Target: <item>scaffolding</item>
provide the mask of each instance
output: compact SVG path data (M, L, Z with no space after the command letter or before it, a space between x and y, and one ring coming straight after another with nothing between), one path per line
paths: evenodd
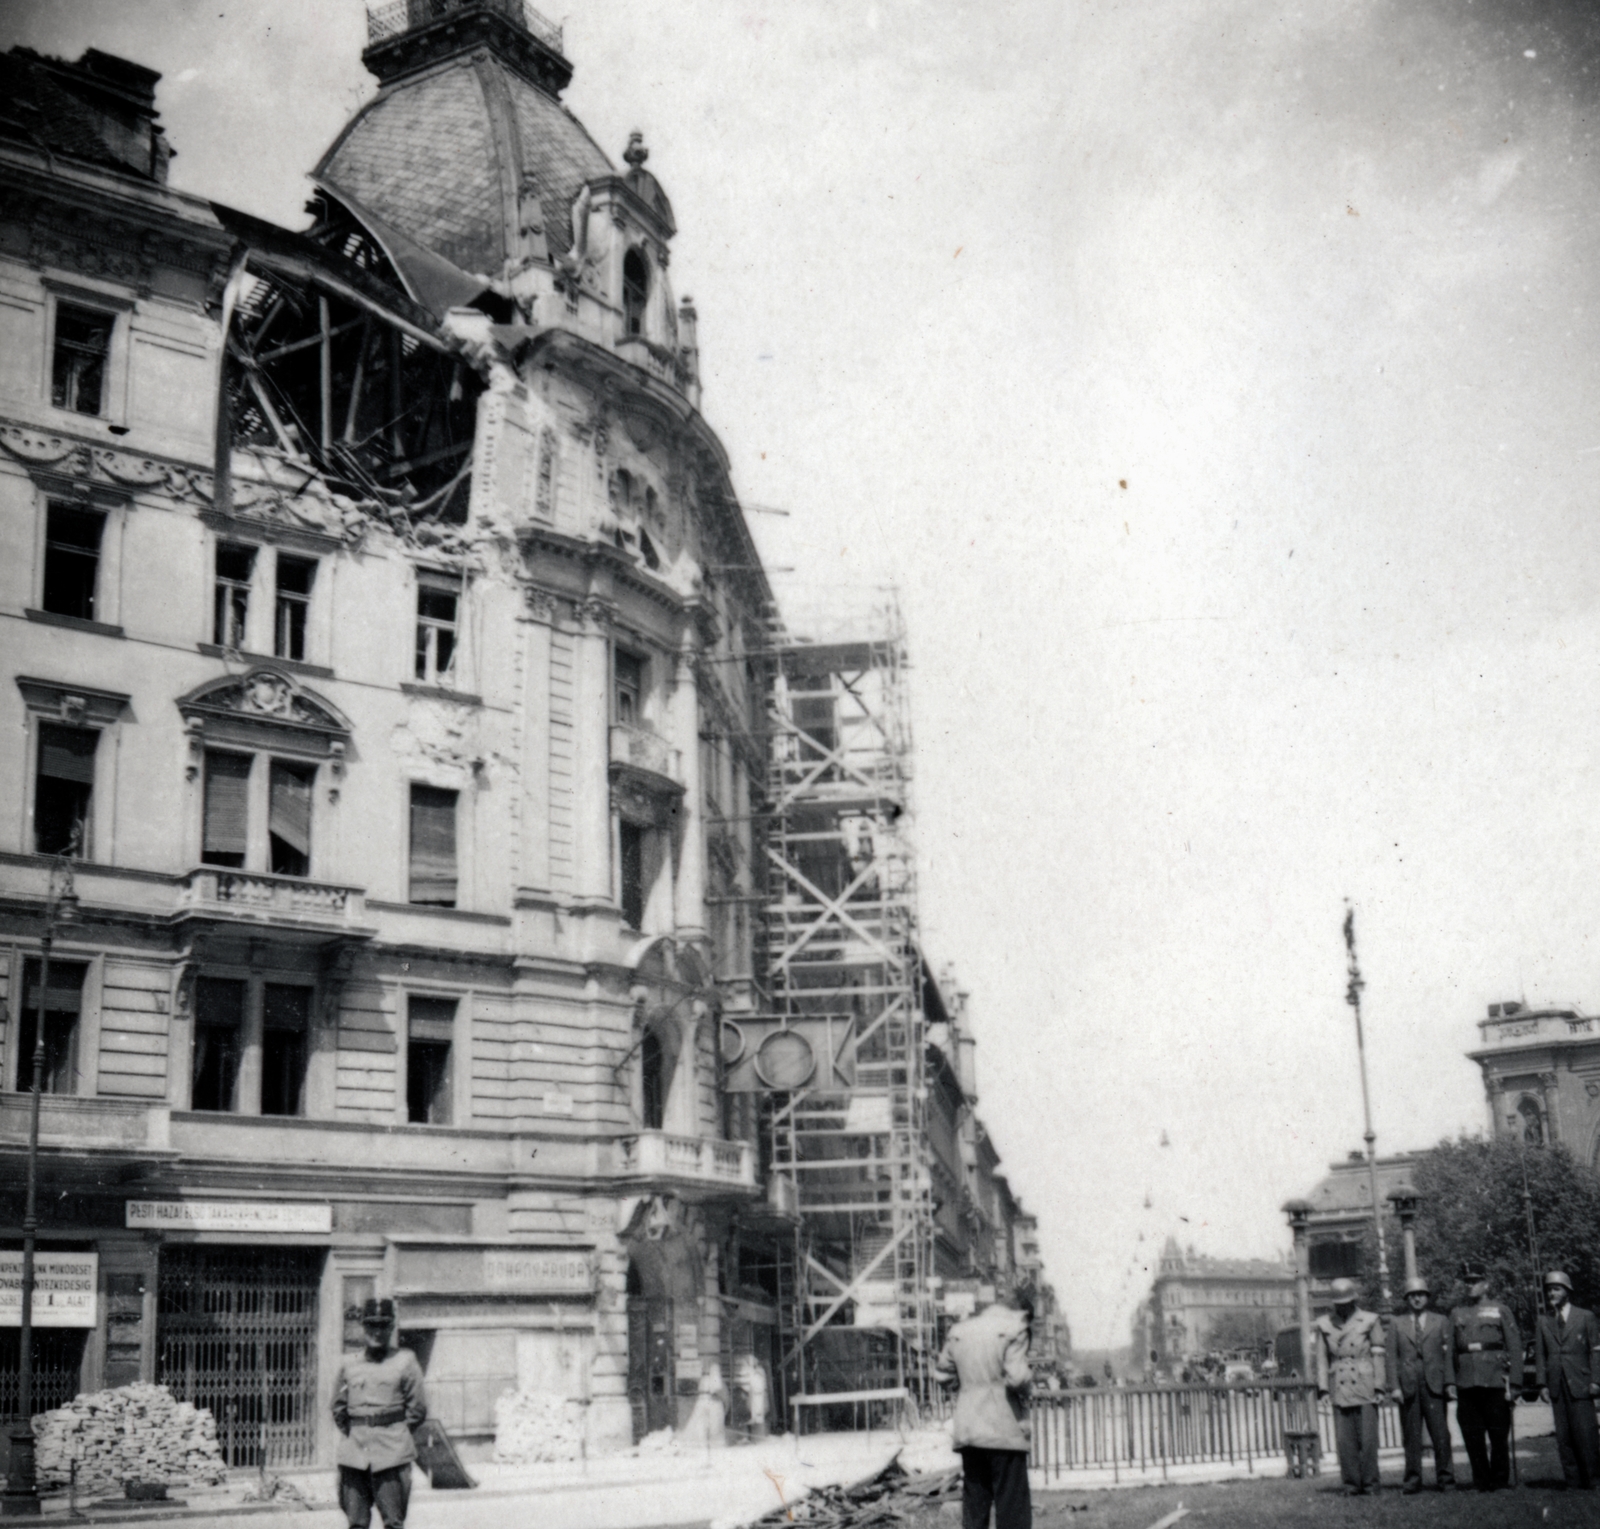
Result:
M901 1387L926 1400L936 1328L932 1291L934 1228L928 1133L922 960L918 946L915 867L910 840L912 763L904 630L892 603L875 619L873 636L840 642L779 642L771 667L763 970L772 1016L751 1063L760 1080L769 1174L789 1180L801 1220L792 1269L782 1281L779 1315L788 1395Z

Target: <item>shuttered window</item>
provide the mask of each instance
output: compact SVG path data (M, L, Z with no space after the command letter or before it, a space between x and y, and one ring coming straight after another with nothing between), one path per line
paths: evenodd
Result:
M311 867L311 814L315 767L274 760L270 768L268 829L272 872L280 875L309 876Z
M407 1094L407 1118L410 1123L449 1124L451 1117L451 1056L457 1000L411 996L408 1000Z
M413 783L410 793L410 864L408 899L411 903L447 907L456 907L458 886L456 835L457 792Z
M85 963L51 960L48 987L44 995L44 1053L41 1072L41 1092L66 1095L75 1091L78 1022L82 1008L82 990L88 968ZM26 1092L32 1089L40 1000L41 962L31 958L25 962L22 1012L18 1015L17 1090Z
M84 856L86 850L94 781L95 757L99 735L96 730L45 723L40 726L34 821L37 854Z
M194 1035L191 1078L191 1108L195 1110L232 1111L237 1109L236 1086L245 1010L246 984L242 980L202 977L196 982Z
M239 868L244 867L248 844L248 803L250 776L253 761L251 756L207 751L205 758L204 818L201 862L207 864Z

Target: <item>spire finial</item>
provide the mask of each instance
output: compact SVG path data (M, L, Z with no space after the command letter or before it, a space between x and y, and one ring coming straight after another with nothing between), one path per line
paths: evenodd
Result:
M622 158L635 170L640 169L649 157L649 152L644 144L642 131L635 130L630 133L628 145Z

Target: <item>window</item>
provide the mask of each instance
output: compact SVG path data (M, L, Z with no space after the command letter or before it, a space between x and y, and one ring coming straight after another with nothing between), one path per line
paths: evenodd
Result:
M219 542L216 551L213 643L226 648L241 649L246 646L247 621L250 587L254 567L255 549L249 546Z
M273 874L302 877L309 876L311 868L311 807L316 771L314 766L273 760L270 765L268 832L271 870Z
M646 1129L661 1130L664 1123L666 1095L666 1071L664 1051L660 1040L654 1031L647 1031L641 1044L642 1104L643 1124Z
M451 682L457 637L459 590L429 582L419 584L415 653L415 679L425 683L445 685Z
M1521 1138L1524 1145L1539 1146L1544 1145L1545 1139L1543 1116L1539 1103L1534 1099L1524 1096L1519 1102L1517 1108Z
M623 289L624 331L626 335L634 336L643 334L645 312L649 288L649 265L642 252L636 248L628 250L623 263Z
M620 724L634 726L642 725L646 674L646 661L638 656L618 649L614 653L615 720Z
M52 960L49 969L49 981L44 1004L44 1055L40 1091L53 1094L69 1094L75 1091L78 1023L82 1008L82 994L87 964ZM22 1012L16 1016L18 1036L16 1089L23 1092L31 1091L34 1073L34 1054L37 1042L40 998L41 962L35 958L25 961Z
M642 929L644 916L644 869L646 828L624 820L619 823L620 899L623 921L633 929Z
M312 988L268 983L264 986L263 1003L261 1114L293 1117L302 1113L312 995Z
M41 722L34 813L35 852L39 854L85 856L93 794L97 730Z
M411 996L408 1001L407 1118L410 1123L449 1124L451 1119L451 1055L457 1004L455 1000Z
M237 1109L237 1074L244 1020L246 985L242 980L200 977L196 983L194 1033L191 1075L191 1108L195 1110L230 1112Z
M201 861L205 864L237 868L244 867L248 844L248 794L253 760L251 756L208 751L205 756L204 804Z
M410 844L408 901L414 904L456 907L458 886L456 847L456 826L457 792L413 783L410 789Z
M62 302L57 304L52 379L52 402L57 407L85 415L100 415L103 410L106 371L114 319L112 315Z
M45 611L85 620L95 620L97 578L105 516L99 513L53 502L47 508L47 518L42 607Z
M276 656L293 660L305 660L307 620L316 567L315 560L278 556L277 572L274 652Z

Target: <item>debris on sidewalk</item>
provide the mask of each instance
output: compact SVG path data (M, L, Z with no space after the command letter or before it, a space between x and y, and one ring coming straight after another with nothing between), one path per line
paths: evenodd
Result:
M898 1454L870 1476L852 1484L823 1486L812 1489L804 1498L763 1515L754 1522L762 1527L804 1523L823 1529L867 1529L871 1526L909 1525L917 1521L919 1513L937 1509L943 1503L960 1499L961 1475L959 1469L931 1475L910 1475L900 1466Z
M90 1493L121 1487L127 1481L218 1484L227 1477L211 1410L176 1401L167 1386L138 1383L77 1396L63 1407L33 1417L38 1480L47 1489L67 1487L76 1469L77 1490Z
M526 1390L503 1394L494 1405L495 1436L494 1458L501 1463L523 1464L579 1460L583 1452L583 1404L554 1394Z

